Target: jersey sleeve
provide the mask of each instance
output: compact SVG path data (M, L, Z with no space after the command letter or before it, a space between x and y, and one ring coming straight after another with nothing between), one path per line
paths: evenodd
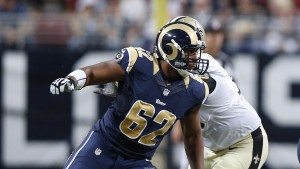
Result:
M133 47L127 47L129 48L124 48L119 52L115 55L115 59L117 62L122 68L126 73L130 73L130 72L133 68L138 58L138 51Z
M195 98L199 101L197 102L203 104L207 98L209 93L209 88L207 84L199 77L198 76L194 76L193 79L194 79L196 83L195 82L195 87L193 89L195 90L193 90Z

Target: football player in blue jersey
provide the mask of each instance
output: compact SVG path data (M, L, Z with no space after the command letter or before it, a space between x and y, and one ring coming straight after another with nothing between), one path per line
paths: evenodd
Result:
M222 66L219 62L207 53L201 53L201 59L206 59L209 61L209 65L204 76L200 72L200 76L207 84L209 88L209 95L201 107L200 112L201 123L205 149L204 150L204 168L208 169L225 168L236 169L245 168L261 168L267 159L268 153L268 138L263 126L260 118L257 113L245 99L230 75ZM189 164L185 154L181 152L184 151L184 147L181 148L182 134L179 123L175 123L171 137L176 144L175 155L180 169L187 169ZM203 28L197 20L188 16L180 16L170 20L170 23L175 22L183 22L198 28L200 33L204 33ZM104 85L104 88L97 89L97 93L108 96L115 97L117 87L116 83L109 83ZM209 37L212 41L205 45L215 45L213 40ZM300 151L300 146L298 146L298 154ZM218 28L214 28L214 30L218 30Z
M157 168L151 164L151 159L164 136L169 133L176 121L179 120L181 124L183 132L186 151L192 169L202 169L204 165L203 158L203 143L200 124L200 120L198 116L199 109L209 93L207 85L195 74L204 74L208 65L208 61L201 58L201 54L205 48L205 44L203 40L204 32L199 31L194 25L177 22L166 24L158 33L156 39L154 52L150 52L140 48L130 47L122 49L116 56L114 60L103 62L93 65L87 66L72 72L64 78L58 78L51 83L50 92L56 95L63 93L81 89L86 86L118 81L118 92L116 98L102 118L95 124L80 145L70 156L66 162L64 168L69 169L146 169Z

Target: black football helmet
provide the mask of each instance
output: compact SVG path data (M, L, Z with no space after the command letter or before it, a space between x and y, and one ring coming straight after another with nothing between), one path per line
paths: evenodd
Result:
M161 58L169 63L173 67L181 74L186 74L187 72L195 74L204 74L207 70L209 62L205 59L201 59L201 55L206 47L204 40L205 35L202 27L197 21L192 18L188 17L178 17L173 19L166 25L161 29L157 35L155 45L155 53ZM188 53L193 53L196 52L196 58L190 58ZM191 69L191 65L193 65Z

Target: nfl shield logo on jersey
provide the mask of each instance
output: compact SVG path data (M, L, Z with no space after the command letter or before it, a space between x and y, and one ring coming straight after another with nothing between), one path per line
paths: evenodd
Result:
M100 148L96 148L94 154L95 152L95 155L99 156L101 154L102 150Z
M170 90L166 89L164 89L163 94L164 96L168 96L170 92Z

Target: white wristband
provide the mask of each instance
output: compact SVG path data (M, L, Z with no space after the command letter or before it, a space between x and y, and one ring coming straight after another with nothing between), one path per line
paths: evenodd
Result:
M79 69L77 70L76 70L67 75L67 78L69 78L73 80L74 80L75 84L74 83L75 87L75 90L79 90L83 88L86 82L87 77L85 72L83 70Z

